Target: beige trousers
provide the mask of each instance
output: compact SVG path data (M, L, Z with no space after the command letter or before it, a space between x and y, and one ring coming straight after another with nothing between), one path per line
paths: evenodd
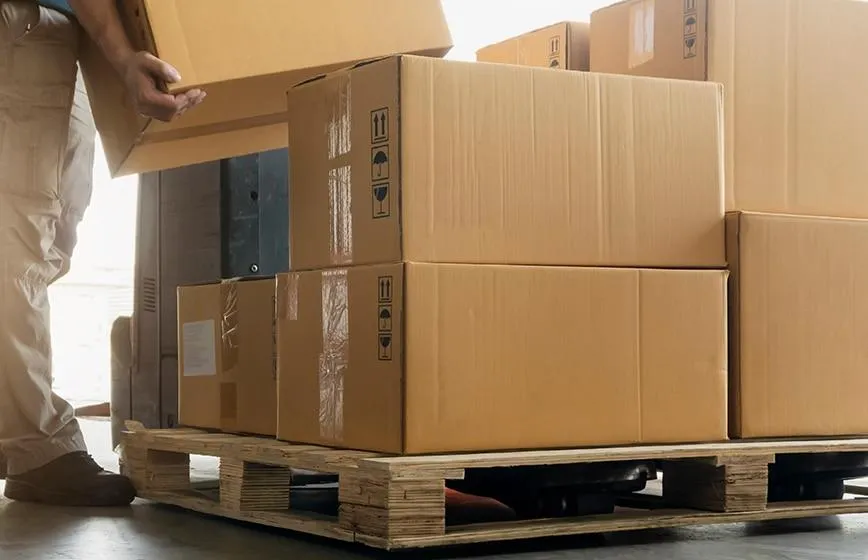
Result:
M33 470L69 452L85 450L85 444L71 406L53 393L48 287L66 273L76 241L76 230L91 199L95 135L92 116L77 67L78 50L82 32L77 24L55 11L39 7L31 0L0 0L0 185L0 449L6 457L9 474L14 475Z

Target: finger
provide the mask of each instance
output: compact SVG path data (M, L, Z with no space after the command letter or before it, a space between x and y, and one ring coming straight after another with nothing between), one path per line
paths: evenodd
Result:
M152 74L155 77L167 83L176 83L181 81L181 77L177 69L160 59L147 52L144 57L144 66L148 72Z

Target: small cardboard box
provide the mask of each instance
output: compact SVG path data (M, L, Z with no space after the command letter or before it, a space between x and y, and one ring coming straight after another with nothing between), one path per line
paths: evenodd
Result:
M868 76L862 70L868 46L868 3L844 0L631 0L597 11L591 17L591 71L721 82L726 94L726 210L868 218L868 191L863 184L868 172L868 108Z
M726 272L422 264L391 264L278 275L278 353L292 356L292 360L279 359L279 440L392 453L438 453L726 440L727 431Z
M92 43L85 48L82 62L96 121L111 172L115 176L166 169L286 147L286 91L291 85L318 74L363 60L404 52L443 56L453 44L440 0L321 0L313 3L291 0L126 0L119 3L126 28L138 49L151 51L178 69L184 81L169 86L168 91L177 92L200 86L209 94L206 103L170 124L144 119L134 112L120 79Z
M181 425L233 432L275 436L277 420L275 330L275 278L265 279L236 280L204 285L178 287L179 378L179 421Z
M483 48L477 51L477 61L580 71L588 71L590 66L590 54L589 49L590 27L588 23L578 22L563 22L523 34Z
M332 74L295 87L289 93L291 173L291 261L297 270L405 261L482 264L684 267L725 267L723 194L722 91L716 84L552 71L548 69L403 56L384 59Z
M863 399L868 389L868 320L868 220L821 218L787 215L733 213L727 217L728 249L731 266L731 403L732 437L749 438L865 435L868 431L868 410Z

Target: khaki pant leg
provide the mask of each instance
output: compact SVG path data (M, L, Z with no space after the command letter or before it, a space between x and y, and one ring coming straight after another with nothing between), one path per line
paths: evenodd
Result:
M63 198L69 181L63 170L73 171L68 162L82 159L70 156L71 116L76 87L76 63L80 31L77 25L61 15L27 0L7 0L0 2L0 176L0 446L8 461L9 474L13 475L35 469L69 452L86 449L71 406L52 392L52 378L48 286L68 269L70 247L66 228L72 206ZM89 169L85 184L90 184Z

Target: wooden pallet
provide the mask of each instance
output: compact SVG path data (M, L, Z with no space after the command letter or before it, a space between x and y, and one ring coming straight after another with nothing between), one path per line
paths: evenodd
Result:
M420 548L608 532L754 521L802 518L868 512L868 499L858 499L782 504L767 504L768 465L780 454L844 452L868 452L868 439L817 441L786 441L654 446L414 457L395 457L278 442L272 440L186 430L140 430L124 433L122 459L123 471L133 479L141 498L216 516L390 550ZM448 527L446 522L445 481L462 479L466 469L518 466L564 465L653 459L664 463L663 509L620 511L609 515ZM289 468L339 475L339 516L328 517L291 510ZM193 490L190 478L190 454L221 458L219 500Z

